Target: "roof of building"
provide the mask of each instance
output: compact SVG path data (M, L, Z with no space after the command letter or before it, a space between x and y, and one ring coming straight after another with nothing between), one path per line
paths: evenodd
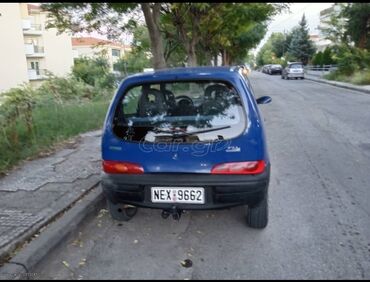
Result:
M325 16L327 15L333 11L334 11L334 6L332 6L330 7L320 11L320 16L323 17L321 16Z
M27 4L27 8L30 13L30 10L36 10L41 11L41 7L38 5L31 4Z
M72 46L88 46L95 45L93 46L100 45L109 45L118 47L123 48L131 48L131 46L122 44L117 42L107 40L91 37L80 37L76 38L72 38Z

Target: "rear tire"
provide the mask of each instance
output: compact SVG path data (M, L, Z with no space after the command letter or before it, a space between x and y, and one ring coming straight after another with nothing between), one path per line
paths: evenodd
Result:
M107 198L107 206L111 216L114 220L121 221L128 221L130 220L136 215L137 211L137 207L129 205L121 204L114 204L109 200Z
M268 194L266 194L266 195L262 201L255 206L249 207L248 206L247 213L247 225L253 228L262 229L266 227L268 223Z

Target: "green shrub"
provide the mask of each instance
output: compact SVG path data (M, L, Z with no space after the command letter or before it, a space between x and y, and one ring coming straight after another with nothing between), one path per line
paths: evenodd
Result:
M79 58L75 59L73 68L72 69L72 75L78 80L80 80L92 86L99 87L107 89L111 89L115 88L116 84L115 83L115 79L114 75L110 73L110 67L107 59L103 57L92 58L88 58Z
M362 85L370 85L370 70L366 70L368 71L361 71L357 72L352 75L351 81L353 84Z
M337 72L341 74L347 75L351 75L358 71L365 70L370 68L370 52L367 50L354 47L343 44L339 46L335 46L335 54L334 58L338 61L338 68Z
M0 173L22 160L36 155L40 152L50 148L55 144L83 132L101 128L103 124L105 115L109 104L109 100L92 102L78 103L71 102L61 104L53 103L36 106L32 114L33 122L33 129L32 134L29 134L25 121L21 119L17 120L15 126L18 138L17 143L12 142L8 137L10 129L5 127L0 133Z
M18 88L14 88L1 94L0 117L0 173L23 159L32 156L56 143L86 131L99 128L103 125L104 118L113 93L112 88L102 88L103 86L110 85L109 76L106 76L106 81L103 80L98 83L100 87L94 87L83 82L73 77L64 78L52 76L38 88L33 90L28 84Z
M319 65L321 67L323 64L323 54L320 50L319 52L315 54L312 60L312 65L316 65L314 66Z
M335 62L333 58L332 52L330 47L327 47L322 54L322 64L324 65L328 65L335 64Z
M350 75L348 75L338 72L333 72L326 75L323 77L329 80L333 80L338 81L345 82L353 84L362 85L370 85L370 70L359 70L361 71L357 71Z
M53 99L60 102L67 101L72 99L77 100L85 98L90 99L100 93L92 86L80 81L73 77L66 78L58 77L53 77L43 83L38 89L39 95L41 99L46 100Z

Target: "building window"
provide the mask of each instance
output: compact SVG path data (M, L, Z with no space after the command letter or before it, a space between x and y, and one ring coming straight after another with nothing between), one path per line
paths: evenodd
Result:
M36 70L36 74L38 75L40 74L39 63L39 62L32 61L30 64L31 64L31 69Z
M112 49L112 56L120 57L120 50L116 49Z

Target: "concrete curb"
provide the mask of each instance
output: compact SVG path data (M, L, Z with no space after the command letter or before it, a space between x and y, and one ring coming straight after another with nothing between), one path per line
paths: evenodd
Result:
M0 280L14 280L36 278L37 280L37 274L32 273L32 269L53 250L58 246L58 244L79 227L80 223L89 215L103 205L104 197L100 184L92 190L92 191L79 201L78 201L76 205L66 212L63 216L52 223L39 235L39 237L31 242L14 257L0 269Z
M335 86L352 90L368 94L370 94L370 90L359 87L348 85L332 81L329 81L321 79L309 77L305 75L305 79L310 80L321 83L329 84L330 85Z

